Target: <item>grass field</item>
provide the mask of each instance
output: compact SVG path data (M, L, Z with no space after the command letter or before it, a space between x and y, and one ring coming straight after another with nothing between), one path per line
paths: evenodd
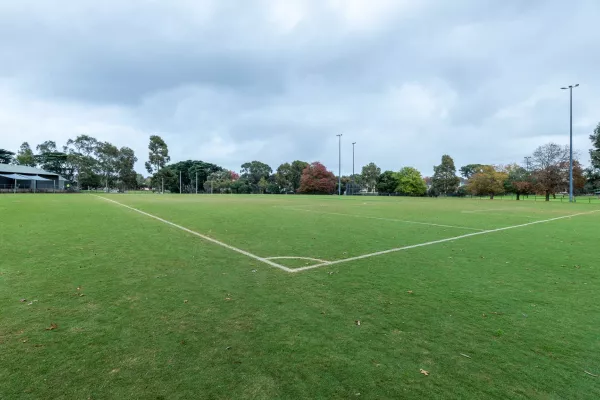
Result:
M307 399L326 398L399 399L460 398L600 399L600 265L597 247L600 236L600 205L456 199L364 198L281 196L101 195L74 195L0 195L0 399Z

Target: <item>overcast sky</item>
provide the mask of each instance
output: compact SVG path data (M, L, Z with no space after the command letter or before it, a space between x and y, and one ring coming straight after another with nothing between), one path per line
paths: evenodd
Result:
M320 0L201 0L161 1L83 0L63 1L21 0L0 2L0 147L16 151L23 140L34 146L49 138L61 146L70 138L85 133L135 150L139 160L136 168L142 172L150 134L160 134L168 144L172 160L202 159L237 171L243 162L258 159L276 168L280 163L293 160L320 161L337 173L338 151L336 134L342 133L342 161L344 174L352 171L352 142L356 142L356 169L372 160L384 170L415 166L428 176L445 152L458 164L520 162L539 145L551 141L568 144L569 96L560 86L581 83L574 91L574 144L588 164L589 135L600 120L600 1L596 0Z

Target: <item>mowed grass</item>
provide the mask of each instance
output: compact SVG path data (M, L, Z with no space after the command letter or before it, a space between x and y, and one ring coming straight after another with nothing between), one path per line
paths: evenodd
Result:
M600 212L440 243L295 273L286 272L92 195L0 195L0 399L167 399L436 398L489 398L600 399L600 372L600 265L598 258ZM598 205L447 199L355 198L285 196L215 196L105 195L111 199L168 220L261 257L290 256L338 260L394 248L547 219L599 210ZM274 260L289 267L305 266L308 260Z

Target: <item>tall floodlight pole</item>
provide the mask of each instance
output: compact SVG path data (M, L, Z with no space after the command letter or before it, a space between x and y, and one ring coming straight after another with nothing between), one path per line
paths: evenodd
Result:
M526 167L527 172L531 171L530 170L530 161L531 157L530 156L526 156L528 157L525 157Z
M570 85L567 87L562 87L561 90L569 90L570 94L570 142L569 175L569 202L574 202L573 193L573 135L572 106L572 89L579 86L579 83L574 85Z
M356 142L353 142L352 145L353 152L352 165L352 193L354 196L355 192L355 146Z
M338 163L339 168L338 183L338 195L342 196L341 195L341 138L343 134L337 134L339 135L335 135L339 138L339 159Z
M182 171L180 171L180 183L179 181L180 185L179 183L180 189L180 195L182 192Z
M196 194L198 194L198 174L196 170L195 178L196 192Z

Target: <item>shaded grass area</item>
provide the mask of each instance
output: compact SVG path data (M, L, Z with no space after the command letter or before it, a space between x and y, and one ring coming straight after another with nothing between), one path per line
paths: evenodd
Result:
M85 195L0 196L2 261L0 271L0 398L17 398L165 398L418 398L599 398L599 380L583 372L600 373L597 303L600 299L600 274L595 249L599 216L595 214L476 237L296 274L287 274L120 207ZM260 199L253 197L213 201L164 198L140 206L167 215L164 209L187 210L171 216L179 218L192 209L210 216L174 221L192 227L205 219L222 226L226 208L245 221L260 222L263 208L295 202L310 207L328 207L351 212L353 202L337 205L334 198ZM338 216L332 231L319 226L332 253L342 253L356 231L346 229ZM294 228L309 230L314 221L302 214L279 239L294 238ZM382 208L418 209L418 200L396 203L379 200ZM464 203L438 203L437 214L462 212ZM527 210L553 216L581 210L561 207ZM137 203L136 198L121 196L116 200ZM427 377L419 373L420 368L431 372ZM54 322L59 328L46 330Z

